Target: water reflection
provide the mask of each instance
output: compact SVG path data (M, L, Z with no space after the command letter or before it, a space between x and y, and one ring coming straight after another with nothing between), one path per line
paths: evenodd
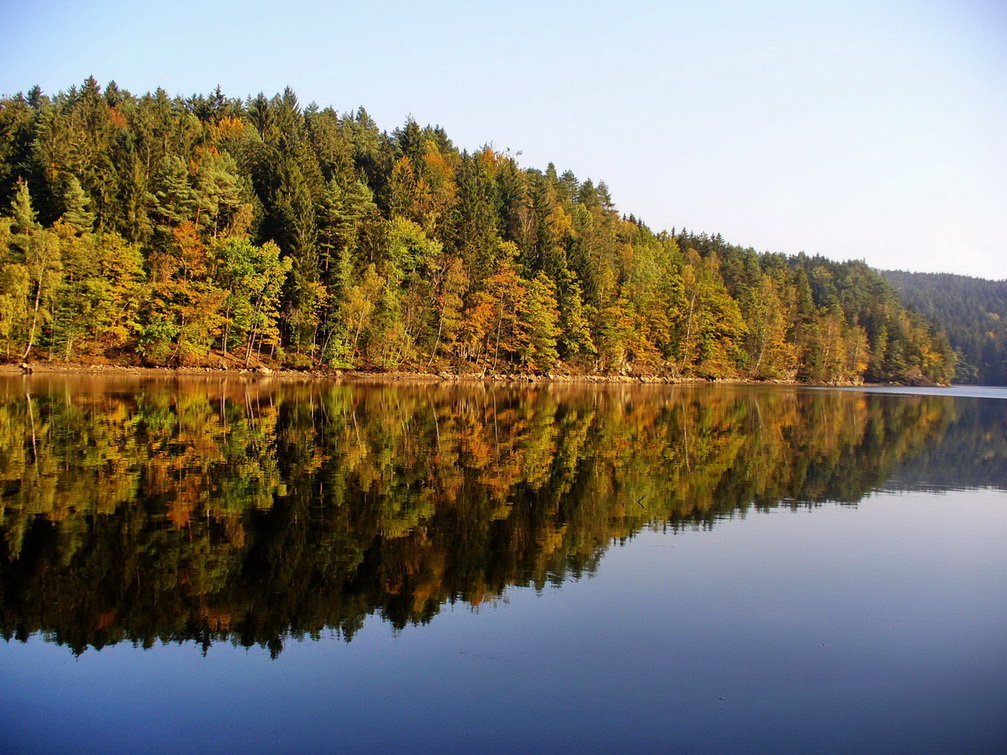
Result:
M901 473L914 479L940 478L1002 486L1007 442L1003 413L989 414L974 400L788 389L553 386L521 390L499 386L355 386L206 379L149 381L25 378L0 381L0 630L7 639L40 634L77 652L126 640L147 647L160 640L261 644L278 654L285 640L334 632L349 641L371 613L397 628L430 621L446 603L494 601L511 585L543 586L592 572L609 544L646 528L705 526L753 507L805 506L828 500L853 503Z

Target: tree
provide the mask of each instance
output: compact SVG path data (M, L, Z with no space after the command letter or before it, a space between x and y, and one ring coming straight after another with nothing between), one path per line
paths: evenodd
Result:
M772 276L764 275L755 293L747 328L749 344L749 373L752 377L774 379L790 379L794 376L797 363L797 354L795 345L787 340L788 332L792 326L794 315L794 305L786 300L786 294Z
M183 222L195 219L197 200L189 179L189 172L182 158L176 155L167 155L156 176L154 185L152 213L157 221L156 229L163 244L167 245L171 243L173 229Z
M13 218L0 218L0 339L2 339L5 359L10 359L13 351L21 349L18 344L23 343L22 333L27 331L30 284L27 269L13 248L13 236L10 231L13 224Z
M216 282L220 289L227 292L223 305L224 326L220 342L221 351L226 354L232 346L244 343L244 365L248 366L254 353L260 353L263 345L274 347L279 343L278 323L280 295L283 283L292 266L289 257L281 260L279 247L270 241L258 247L245 239L235 238L222 243L216 250Z
M524 319L527 326L527 341L522 354L523 361L542 372L546 372L553 367L558 360L557 339L562 332L559 326L560 314L553 282L544 272L540 272L527 286L527 296L524 306Z
M560 334L559 347L560 353L565 361L583 361L597 353L582 299L581 288L576 279L568 273L559 289Z
M71 176L67 180L63 195L64 212L61 220L79 233L84 233L93 230L95 219L95 214L87 209L90 201L75 177Z
M372 264L367 266L360 282L349 289L345 305L346 321L352 334L350 346L351 354L356 355L361 336L365 333L365 326L377 306L378 297L387 282L377 272L376 267Z
M22 358L27 360L35 343L36 329L41 321L47 321L51 314L48 308L59 282L62 267L58 239L52 232L39 229L30 234L24 244L24 263L31 287L32 313L27 342Z
M50 313L48 307L59 281L61 269L60 253L58 240L54 234L41 228L36 221L28 186L24 181L20 181L11 207L13 223L11 227L15 232L8 243L17 252L15 264L21 264L28 281L29 308L31 313L22 359L27 359L35 344L37 328L41 320L47 321ZM17 284L24 279L20 274L15 274L11 279L12 290L23 290L23 286ZM12 307L12 314L17 309Z
M12 231L22 237L29 235L39 227L36 219L36 215L27 183L23 179L19 179L11 205Z
M731 374L738 366L740 341L744 334L745 326L736 301L730 297L719 274L717 256L713 255L703 260L694 249L689 249L682 275L685 300L678 317L678 327L680 335L679 372L695 371L711 377L722 377Z
M493 332L485 334L491 341L492 358L491 371L497 371L501 356L508 361L517 361L525 352L528 345L527 334L527 324L523 318L527 292L526 283L518 274L513 261L517 253L516 245L506 241L501 247L501 253L496 273L484 281L486 301L492 308Z
M432 266L431 291L437 315L437 331L427 364L430 365L437 356L442 343L449 354L453 349L456 338L463 321L462 315L463 297L470 281L460 257L447 255L442 253Z

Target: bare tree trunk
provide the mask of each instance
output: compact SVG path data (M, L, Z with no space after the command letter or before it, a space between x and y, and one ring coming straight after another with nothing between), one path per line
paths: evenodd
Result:
M496 373L497 362L499 350L502 319L502 307L498 315L498 317L495 348L493 366L492 371Z
M28 343L22 358L23 360L27 360L30 351L33 345L34 336L37 322L37 316L40 304L40 299L42 284L40 279L37 284L35 301L31 326L30 330Z
M690 308L687 323L687 329L684 344L685 349L689 349L689 341L691 337L691 332L694 309L697 294L694 289L693 295L690 301ZM683 354L679 371L684 373L684 367L687 355Z
M332 329L330 328L323 343L317 359L315 364L320 365L324 360L324 356L332 335Z
M226 356L228 352L227 349L227 341L229 337L229 331L231 322L230 319L230 314L231 308L229 305L225 313L225 322L224 331L222 337L222 345L221 352Z
M182 333L185 327L185 317L184 314L181 318L180 322L178 338L177 340L175 349L171 357L176 359L180 351L181 342L182 338Z
M250 335L246 349L246 352L244 366L246 369L249 365L251 356L253 349L256 336L258 332L258 324L256 323L253 327L252 333Z
M758 376L761 363L764 355L767 337L764 332L760 339L760 345L758 357L754 368L753 375Z
M442 309L440 315L437 334L434 346L427 364L429 367L433 361L437 352L441 338L443 322L444 317Z
M355 331L353 340L352 347L353 356L355 356L358 340L361 333L364 322L368 314L361 314L358 321Z
M244 366L247 368L249 364L252 350L255 338L259 330L259 314L261 310L262 298L260 297L257 302L255 310L253 314L253 321L254 323L252 333L247 346Z

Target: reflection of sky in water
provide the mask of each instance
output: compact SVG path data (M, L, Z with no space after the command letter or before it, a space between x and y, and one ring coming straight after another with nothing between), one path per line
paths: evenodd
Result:
M1007 494L973 490L948 496L874 494L856 508L827 505L809 511L754 513L720 523L711 531L645 532L608 551L596 576L542 590L512 588L494 606L449 606L429 625L395 633L372 617L349 645L335 640L291 642L274 662L265 650L215 644L203 658L195 645L159 646L143 653L123 644L79 657L37 639L0 648L1 743L53 750L158 750L391 749L420 750L647 750L667 747L737 750L996 750L1003 744L1007 723L1002 714L1007 692Z
M851 392L878 393L908 395L944 396L958 398L983 398L1007 400L1007 388L1001 387L965 385L953 385L946 387L878 386L865 386L842 388L824 388L816 390L839 390Z

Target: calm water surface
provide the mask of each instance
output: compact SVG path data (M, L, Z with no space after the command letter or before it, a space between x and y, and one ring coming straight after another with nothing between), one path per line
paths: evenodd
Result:
M908 393L743 387L563 386L520 390L499 386L341 386L213 379L159 380L11 377L0 381L0 645L0 750L7 751L632 751L1004 751L1007 735L1007 390Z

